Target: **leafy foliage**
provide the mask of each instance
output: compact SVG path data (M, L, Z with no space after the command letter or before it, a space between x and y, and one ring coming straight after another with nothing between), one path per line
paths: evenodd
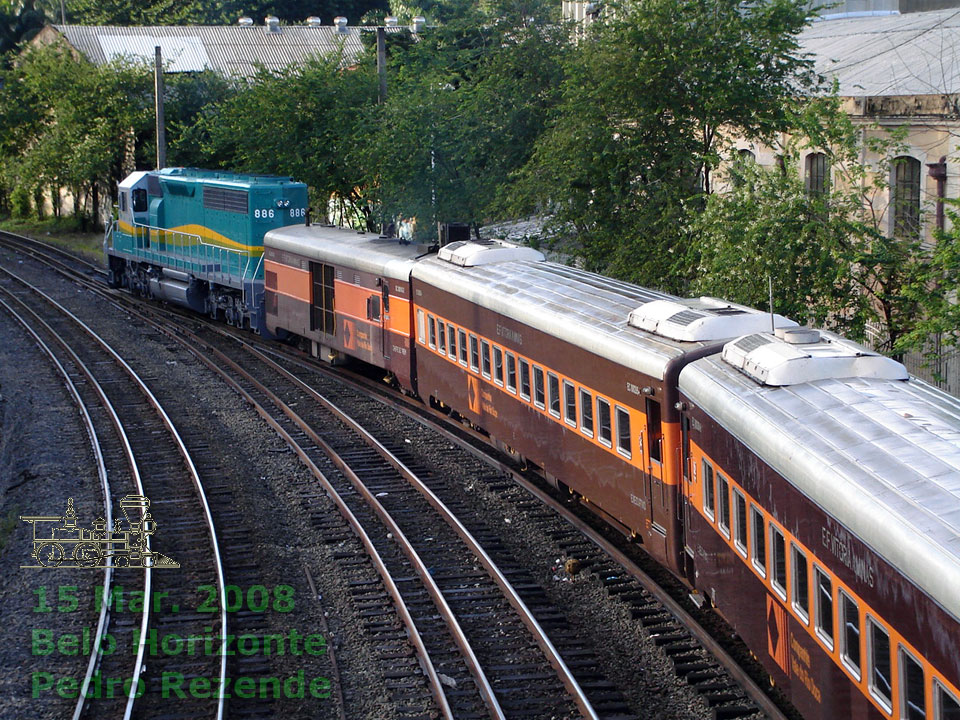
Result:
M893 160L902 150L903 131L869 135L864 148L857 129L840 109L837 97L827 97L811 102L793 122L798 139L781 149L781 165L773 169L743 167L731 190L710 196L704 212L693 222L695 240L686 258L696 270L692 291L717 295L760 308L767 304L767 277L774 279L774 310L818 326L829 326L854 339L867 340L868 327L880 328L885 336L869 338L883 351L898 352L920 345L933 328L943 329L946 319L959 317L947 301L947 287L956 288L960 273L958 237L942 234L935 248L923 243L919 233L897 236L886 232L890 173ZM800 150L811 147L827 154L831 176L825 192L811 192L804 185L798 163ZM864 155L882 158L879 163L865 164Z
M181 158L198 149L201 154L193 159L200 165L235 170L290 175L308 184L321 205L331 196L348 217L366 224L370 211L362 191L364 170L360 159L363 140L370 130L365 126L366 109L375 102L376 80L370 69L342 70L339 57L313 59L302 67L279 73L261 71L250 84L208 110L175 147Z
M528 162L535 140L543 131L547 115L560 99L559 88L563 75L563 59L571 50L568 29L558 22L554 4L536 2L491 4L482 9L466 3L456 16L447 6L445 23L423 34L417 44L401 41L390 48L390 87L386 104L378 108L376 126L366 157L369 190L384 217L416 217L421 233L428 234L434 222L466 222L477 226L492 215L509 176Z
M558 226L574 228L576 240L569 250L583 256L589 268L681 292L688 278L680 259L688 234L688 221L700 207L703 194L709 193L711 172L718 164L725 137L766 137L787 125L790 101L816 83L808 61L799 55L797 36L809 17L806 3L796 0L773 0L745 4L735 0L650 0L641 2L615 2L592 25L568 63L562 98L548 131L538 139L532 160L519 176L522 192L511 207L551 211Z

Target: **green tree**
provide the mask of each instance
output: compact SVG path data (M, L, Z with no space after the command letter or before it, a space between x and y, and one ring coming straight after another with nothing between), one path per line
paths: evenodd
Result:
M867 326L882 328L883 337L870 337L880 350L896 354L919 344L935 329L943 330L950 319L960 318L947 298L960 277L960 243L951 233L942 234L935 248L923 242L919 232L895 237L887 232L888 179L894 158L902 151L902 130L879 136L873 127L863 147L860 134L835 97L812 100L795 120L796 139L781 151L777 168L741 167L729 191L712 195L692 227L694 240L685 258L696 270L692 290L764 308L768 302L767 277L774 283L774 309L799 321L829 327L857 340L867 339ZM831 176L823 193L806 189L798 163L801 150L812 148L827 154ZM864 164L863 156L881 157L880 163Z
M315 201L326 212L328 198L351 223L368 224L370 209L363 192L364 171L361 160L363 140L369 136L366 109L376 102L376 78L370 68L344 70L340 56L313 59L301 67L278 72L262 70L248 85L237 88L232 96L203 112L199 122L183 134L174 149L180 158L188 156L188 147L201 149L196 164L233 170L289 175L309 184Z
M152 131L153 102L151 76L145 66L117 64L94 66L78 60L67 50L54 47L32 48L22 55L15 68L6 73L0 97L0 144L2 151L2 172L6 186L28 190L36 199L49 189L68 188L77 200L97 196L101 188L111 188L121 172L129 147L143 146L143 136ZM34 203L39 213L41 203Z
M385 219L399 216L416 217L420 234L430 235L435 222L467 222L476 227L498 211L496 200L505 190L509 175L528 162L534 142L544 128L548 111L558 103L564 56L570 51L568 30L559 22L556 5L535 1L524 3L453 3L426 8L429 17L443 19L440 25L432 25L415 43L401 37L390 43L390 85L386 104L376 109L376 131L366 151L369 191Z
M719 163L727 137L765 138L788 126L790 100L808 91L817 83L808 59L803 58L796 39L812 12L803 0L643 0L614 0L586 30L567 67L562 100L546 132L539 139L531 161L517 176L517 191L510 206L517 210L535 210L552 215L553 226L572 239L565 249L582 257L590 269L682 293L690 277L683 262L684 246L689 240L689 222L712 187L712 173Z

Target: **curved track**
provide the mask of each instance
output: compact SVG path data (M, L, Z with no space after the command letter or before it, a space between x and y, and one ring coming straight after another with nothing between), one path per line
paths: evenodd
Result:
M0 293L5 297L4 308L32 333L68 379L84 406L99 409L109 421L111 432L98 432L98 455L106 457L103 473L113 473L115 491L125 479L132 494L153 496L152 512L160 527L166 527L163 552L189 565L206 566L207 570L190 576L212 580L223 597L225 583L215 529L197 467L181 436L147 385L107 342L57 301L7 269L0 268ZM116 556L107 566L96 644L108 631L121 651L91 654L74 717L132 716L136 703L158 683L163 672L192 673L199 669L222 682L226 676L226 654L220 651L219 658L185 661L152 651L150 617L155 593L166 592L170 602L192 603L195 590L187 576L174 569L164 569L156 579L152 567L143 568L142 581L133 588L129 582L133 569L123 569L125 587L109 585L124 556ZM95 676L129 678L129 694L104 698L89 697L85 690ZM210 619L184 618L175 625L178 635L202 634ZM206 536L209 550L203 553L184 533L198 530ZM223 649L227 632L226 612L220 607L218 631ZM224 698L213 698L211 716L220 719L224 713ZM136 623L124 609L135 606L138 596L144 599ZM85 561L93 566L102 561L92 549ZM54 343L63 350L59 359L50 348ZM105 506L111 503L109 486L105 486ZM183 496L184 488L193 488L196 497ZM164 702L165 713L178 703ZM82 378L84 399L75 378ZM154 654L145 673L147 653ZM194 512L184 511L193 499ZM105 517L112 524L112 512Z
M329 445L325 448L314 428L329 422L318 420L300 406L297 414L292 408L307 398L336 416L338 411L300 380L290 375L290 369L299 365L313 372L327 373L396 408L492 466L509 473L529 493L568 521L573 531L571 537L561 540L561 545L572 548L595 570L613 562L617 572L624 570L625 576L617 580L613 569L600 572L609 593L629 602L632 615L653 631L652 635L674 660L678 673L694 685L715 709L716 717L735 717L754 714L759 710L775 720L786 717L750 677L689 613L607 538L583 521L503 456L481 444L485 439L440 415L408 401L398 394L388 394L383 386L357 378L344 378L343 373L303 362L303 356L271 346L264 351L283 361L287 368L282 368L258 350L246 349L243 362L238 354L231 358L213 346L215 342L194 340L209 349L204 353L194 350L209 367L232 377L228 380L288 441L316 476L327 482L326 491L334 496L337 492L313 457L320 450L345 478L358 480L367 470L352 472L343 457L360 451L348 449L336 460L337 450ZM277 393L250 377L244 378L240 364L247 365L252 357L286 379L292 389ZM366 493L372 496L373 514L390 515L376 495L408 497L391 480L375 475ZM420 652L420 663L431 685L431 691L446 716L449 706L439 699L443 685L431 682L440 674L448 681L451 677L436 671L424 647ZM576 689L576 681L560 680L579 712L591 717ZM402 478L409 489L411 480L403 475L403 462L380 454L380 459ZM77 280L89 284L90 280L58 260L46 260ZM353 514L342 496L338 501L345 516ZM368 534L362 534L369 553L374 542ZM388 586L396 585L381 568L380 575ZM496 717L496 706L488 701L486 707L489 715ZM482 688L484 683L474 671L471 676L477 687ZM300 445L305 437L315 448L309 451ZM557 679L564 676L555 662L551 660ZM391 541L404 533L395 525L397 532L391 530ZM361 466L369 462L369 457L356 455ZM290 402L283 401L289 391L297 398ZM417 566L407 554L406 567ZM222 335L228 334L220 327L210 331ZM350 431L358 438L365 433L354 429ZM248 337L235 339L249 346ZM342 423L347 420L341 413L336 422ZM703 650L712 657L704 662ZM45 254L36 250L29 250L35 256ZM353 493L365 494L357 485ZM28 239L17 239L26 248Z

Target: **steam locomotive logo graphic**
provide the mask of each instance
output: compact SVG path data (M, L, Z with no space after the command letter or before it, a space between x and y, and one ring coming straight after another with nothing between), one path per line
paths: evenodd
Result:
M116 519L113 528L108 528L106 520L97 517L89 530L78 525L73 499L69 498L64 516L20 516L21 520L33 526L33 543L31 557L37 564L23 565L22 568L99 568L109 566L120 568L179 568L180 564L168 557L151 549L150 538L158 529L149 511L150 501L146 496L128 495L121 499L120 506L126 520L126 530L122 519Z

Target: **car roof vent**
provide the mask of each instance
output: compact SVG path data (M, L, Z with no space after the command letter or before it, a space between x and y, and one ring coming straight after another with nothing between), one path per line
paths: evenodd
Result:
M503 262L520 261L542 262L545 258L541 252L528 247L523 247L503 242L491 240L481 240L479 241L459 241L451 243L441 248L438 253L438 259L463 267L471 267Z
M630 326L675 340L693 342L717 341L766 330L771 326L771 314L707 296L699 298L651 301L631 311L627 320ZM796 327L798 323L779 315L773 315L773 321L776 327Z
M827 379L840 379L853 377L898 380L908 380L908 372L902 364L832 333L805 328L777 329L775 336L768 333L749 335L726 344L723 350L722 359L760 384L772 386L787 386Z

